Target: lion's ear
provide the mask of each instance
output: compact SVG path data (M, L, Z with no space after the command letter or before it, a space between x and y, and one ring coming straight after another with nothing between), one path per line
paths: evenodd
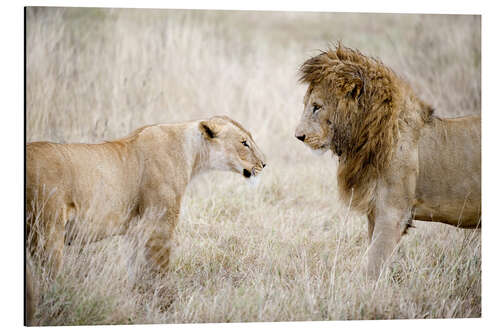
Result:
M363 82L361 73L355 67L351 66L346 66L337 72L338 76L340 82L338 83L344 96L354 99L356 99L362 95L364 87L364 82Z
M363 82L362 80L358 78L354 78L347 86L346 93L346 95L352 98L352 99L356 99L362 94L363 90Z
M199 129L203 136L207 139L212 139L216 137L217 135L217 130L216 126L213 122L207 121L201 121L199 125Z

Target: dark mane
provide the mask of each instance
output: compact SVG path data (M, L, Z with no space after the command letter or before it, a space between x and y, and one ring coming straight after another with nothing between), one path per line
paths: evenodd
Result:
M335 110L329 110L332 114L334 132L332 146L338 147L342 153L337 175L341 198L355 209L366 212L369 208L376 182L390 165L394 149L402 131L416 130L432 117L432 108L415 96L407 83L399 77L379 60L364 55L359 51L344 47L339 43L335 49L329 49L305 61L299 69L300 82L310 84L309 89L319 84L328 87L325 98L333 98L337 106ZM405 106L408 99L417 101L416 108L412 109Z

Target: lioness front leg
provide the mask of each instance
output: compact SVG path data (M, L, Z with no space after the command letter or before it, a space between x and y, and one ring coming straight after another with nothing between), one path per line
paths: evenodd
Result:
M153 221L149 221L150 225L147 227L148 231L147 238L145 244L145 250L146 260L154 272L163 273L168 269L171 247L171 240L175 226L177 223L179 213L179 209L170 208L165 214L158 219Z

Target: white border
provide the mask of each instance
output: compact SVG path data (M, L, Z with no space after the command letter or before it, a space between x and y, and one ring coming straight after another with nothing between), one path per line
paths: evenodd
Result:
M2 220L3 231L1 240L2 266L2 298L0 312L4 329L22 329L22 292L23 280L22 269L23 255L22 251L23 189L23 102L23 74L24 66L23 31L24 17L23 6L68 6L140 8L177 8L308 11L365 12L467 14L482 14L483 96L482 104L483 126L483 217L484 225L482 233L483 239L483 319L439 320L355 321L234 324L177 325L124 326L116 327L106 326L92 327L91 330L171 330L180 332L196 330L224 332L236 329L245 331L283 329L295 331L309 330L329 331L333 329L361 331L395 330L408 332L443 329L459 332L481 331L486 328L499 327L498 313L500 292L497 266L499 250L497 238L500 231L496 208L498 179L495 175L498 171L498 123L500 110L498 100L498 44L499 18L496 10L486 1L442 1L428 0L408 3L401 1L350 1L346 2L309 0L305 1L269 1L260 0L237 3L233 1L211 0L206 2L188 0L182 1L119 0L101 1L28 1L5 5L1 10L2 34L1 88L2 96L2 128L0 132L2 141L2 183L1 201L4 212ZM70 330L86 330L90 327L75 327ZM47 328L48 330L69 328L65 328Z
M211 0L207 1L195 0L170 0L166 1L152 0L86 0L52 0L40 1L25 1L24 5L35 6L107 7L114 8L118 7L125 8L169 8L192 9L218 9L251 10L298 11L323 11L346 12L368 12L391 13L424 13L447 14L478 14L485 13L488 8L480 1L444 1L422 0L410 4L404 1L386 0L370 1L366 0L354 1L329 1L319 0L297 1L282 1L256 0L241 2L226 0Z

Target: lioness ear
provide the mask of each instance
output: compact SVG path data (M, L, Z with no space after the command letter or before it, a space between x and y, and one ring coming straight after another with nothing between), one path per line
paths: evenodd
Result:
M211 123L208 121L201 121L199 125L199 126L200 131L206 139L212 139L216 137L217 133L216 134L216 129L213 123Z

